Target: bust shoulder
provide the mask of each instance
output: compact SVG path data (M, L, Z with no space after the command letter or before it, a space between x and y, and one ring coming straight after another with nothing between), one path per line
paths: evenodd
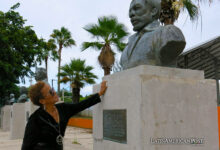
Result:
M164 26L159 26L156 32L158 36L159 37L166 41L167 40L181 41L185 41L185 40L184 36L182 32L177 26L173 25L168 25Z
M156 40L158 45L158 56L160 60L160 65L165 66L170 66L174 65L175 62L178 55L182 52L185 47L185 43L186 44L184 36L181 30L177 27L173 25L167 25L165 26L160 26L158 30L154 36L154 40Z
M137 35L137 33L135 33L131 35L128 39L128 43L133 42L135 38Z

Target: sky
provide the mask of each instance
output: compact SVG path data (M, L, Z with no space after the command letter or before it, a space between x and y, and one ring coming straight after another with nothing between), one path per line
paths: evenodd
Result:
M128 12L131 0L19 0L0 0L0 11L7 12L10 7L20 1L21 5L17 10L26 20L26 25L32 25L39 38L41 37L47 40L49 39L51 34L54 29L59 29L63 26L69 29L72 34L73 39L76 41L76 46L69 48L64 48L62 51L62 59L61 66L69 63L71 59L76 59L78 58L86 60L86 65L90 65L94 67L93 73L99 76L95 83L100 83L104 74L103 71L99 65L97 58L100 52L90 49L81 52L81 44L86 41L92 41L91 35L82 28L89 24L97 22L98 17L105 16L111 16L109 15L117 16L119 22L124 24L127 28L131 36L134 33L129 19ZM186 39L186 47L184 51L188 50L220 35L220 0L214 0L210 6L208 2L200 3L200 11L201 17L195 22L191 22L186 12L182 12L175 25L181 29ZM50 85L52 79L56 79L58 62L49 61L48 68L48 76ZM81 90L81 94L84 96L92 93L92 85L87 85ZM61 89L64 88L69 90L69 84L61 84ZM19 84L22 86L29 86L30 84L29 79L26 79L26 84ZM117 53L116 59L119 60L121 54ZM54 80L54 87L56 88L56 83ZM44 67L44 63L42 65L38 67ZM114 49L115 52L118 52Z

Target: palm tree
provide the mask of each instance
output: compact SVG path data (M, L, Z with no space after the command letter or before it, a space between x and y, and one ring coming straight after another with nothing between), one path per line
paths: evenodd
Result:
M95 38L98 40L91 42L84 42L82 45L82 51L88 48L93 48L97 50L101 50L100 54L98 57L99 64L100 64L104 71L104 75L109 75L113 64L114 64L115 59L114 54L115 56L115 52L113 52L111 47L113 44L117 48L119 52L122 52L126 45L126 44L122 42L124 39L128 34L126 27L122 24L117 22L117 18L112 16L108 17L105 16L103 17L98 18L98 24L90 24L83 28L87 31Z
M71 33L67 28L63 27L62 26L60 30L55 29L51 35L52 39L54 39L56 43L58 46L58 58L59 56L58 61L58 74L60 73L61 58L61 54L63 47L66 48L66 47L70 47L74 45L76 45L74 40L72 38ZM58 93L60 93L60 76L58 75L58 83L57 81L58 85Z
M66 83L69 82L71 83L72 91L72 99L73 103L75 103L79 102L80 96L80 89L86 85L84 84L93 84L95 83L94 79L97 79L97 76L92 73L93 67L91 66L86 66L85 64L85 60L76 59L72 59L74 60L71 60L70 64L67 64L61 67L61 72L58 74L63 78L59 81L62 83Z
M161 7L160 20L162 24L166 25L170 24L174 24L174 23L178 18L181 11L186 9L190 17L190 20L193 21L197 20L199 15L198 7L190 0L162 0L161 3Z
M55 60L59 58L58 57L57 53L55 49L56 49L55 41L53 39L49 39L46 43L44 39L40 39L39 43L41 44L39 44L41 47L41 51L40 55L38 55L36 60L41 63L43 61L45 62L45 66L47 74L48 74L48 60L49 58L54 61L57 61Z

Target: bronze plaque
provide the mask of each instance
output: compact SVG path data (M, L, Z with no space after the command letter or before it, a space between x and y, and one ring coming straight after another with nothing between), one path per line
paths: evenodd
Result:
M108 140L121 143L127 143L127 123L126 110L124 109L122 110L103 110L103 138L104 140Z

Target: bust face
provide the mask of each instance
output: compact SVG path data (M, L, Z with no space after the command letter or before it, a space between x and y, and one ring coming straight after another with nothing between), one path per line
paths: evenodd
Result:
M133 0L130 5L129 11L129 15L131 22L133 26L133 30L135 31L139 31L143 29L145 26L154 21L152 18L152 12L151 14L152 9L152 5L151 7L149 3L146 4L145 0Z

